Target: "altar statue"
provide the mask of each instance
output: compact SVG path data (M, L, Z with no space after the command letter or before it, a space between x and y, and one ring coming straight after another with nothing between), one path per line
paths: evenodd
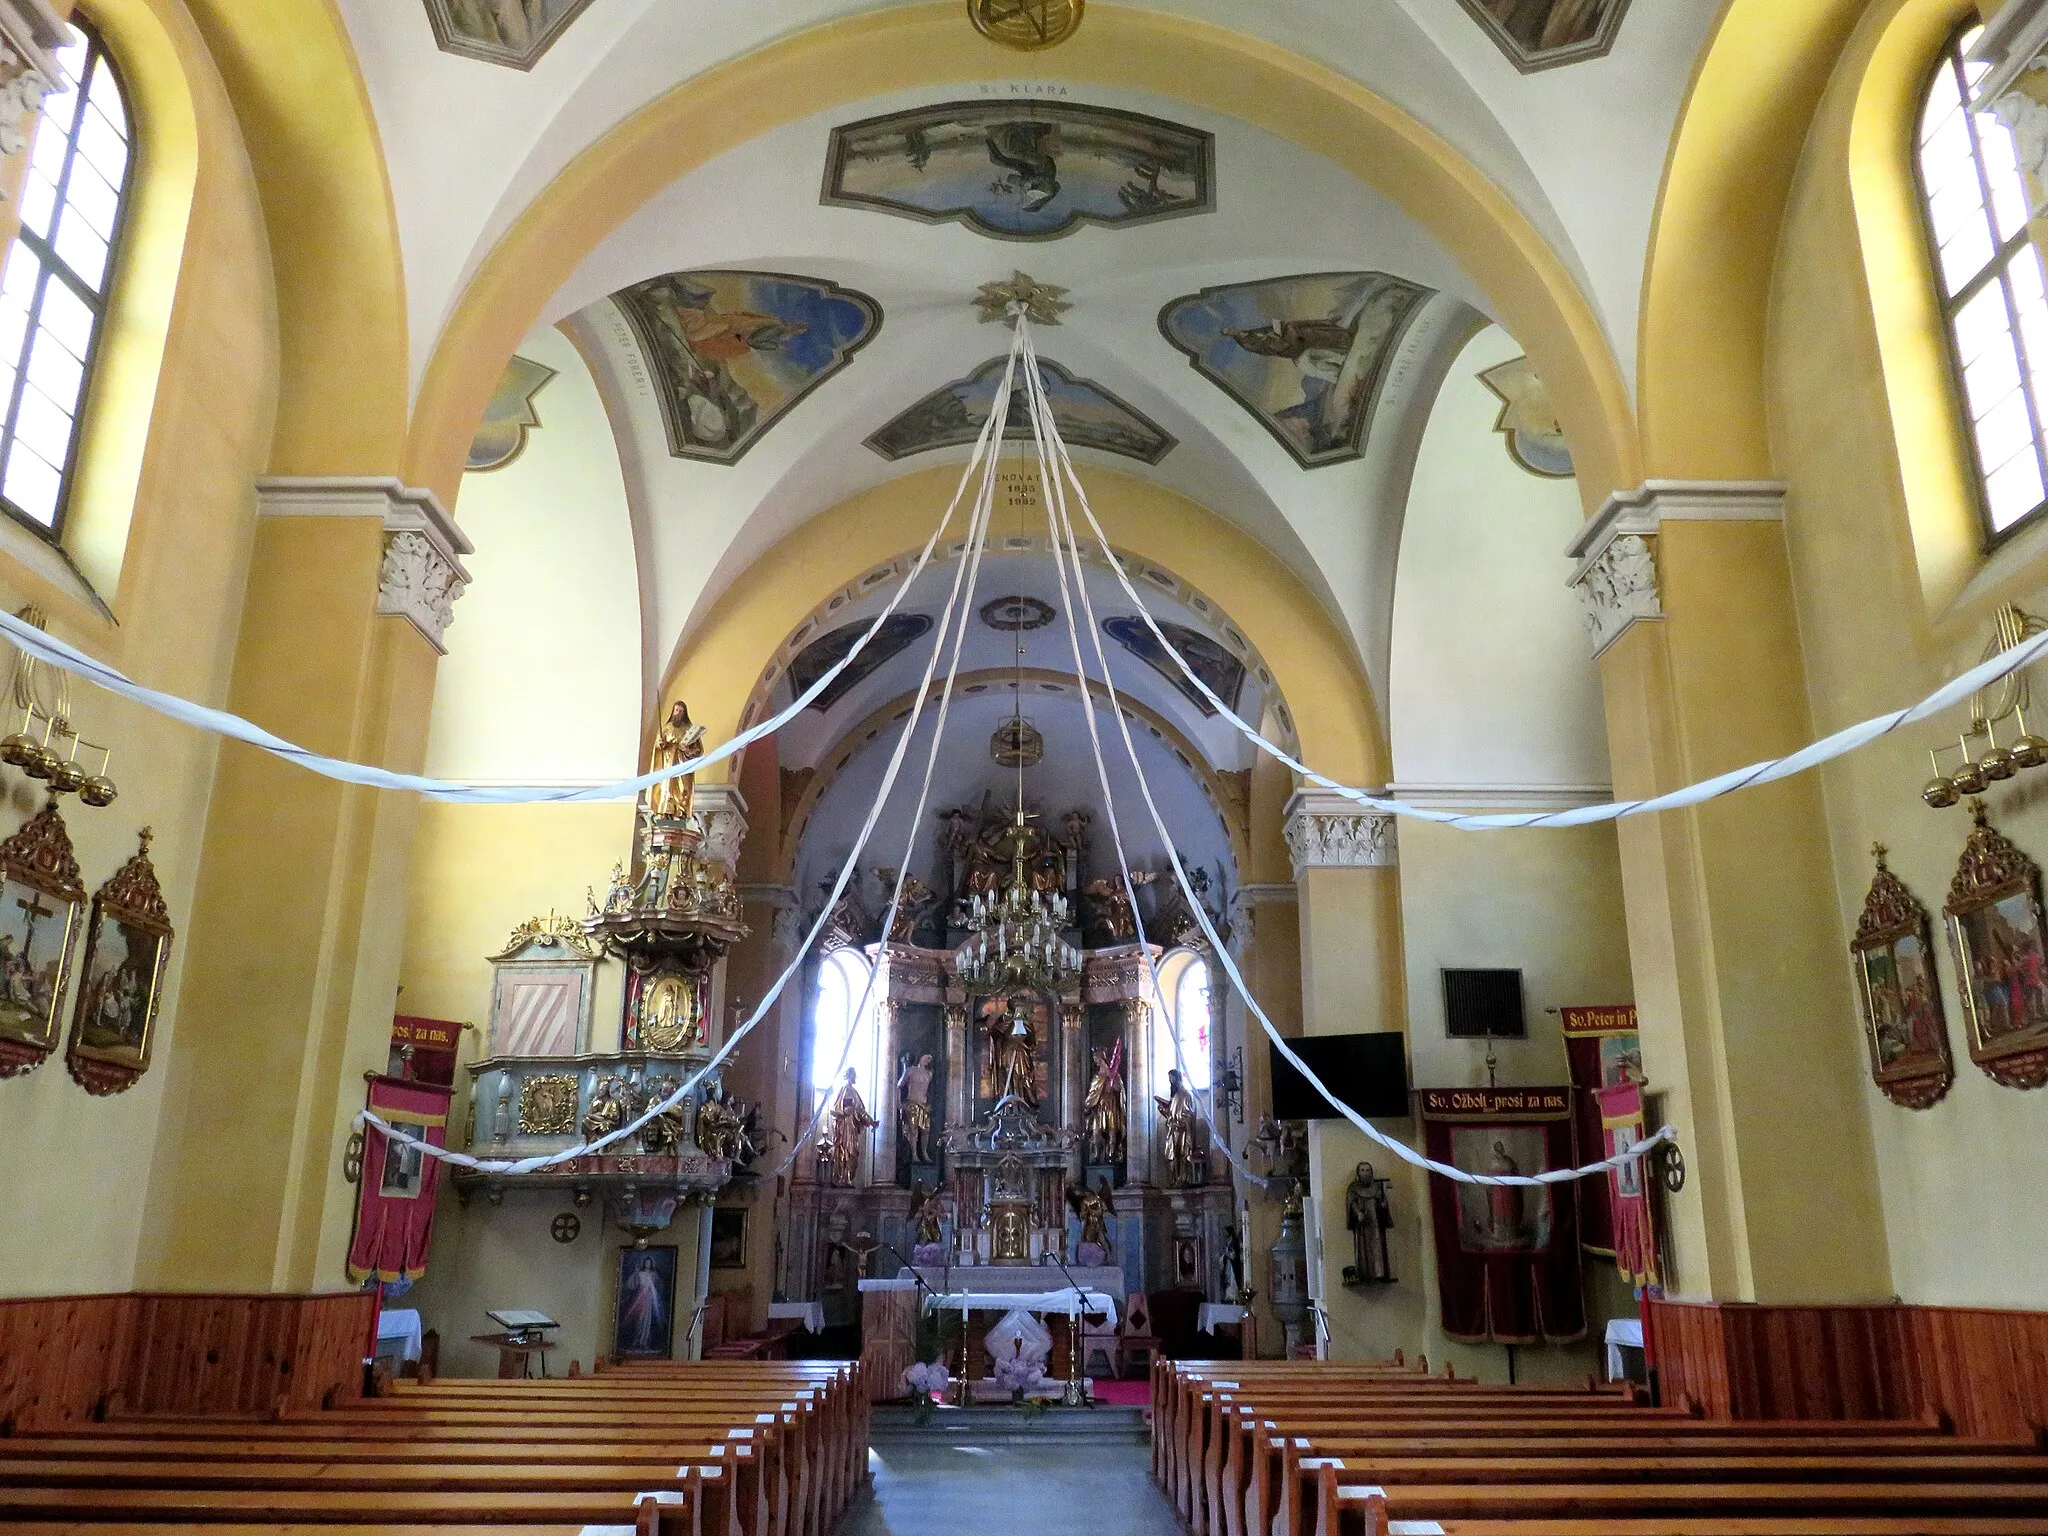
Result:
M1201 1167L1198 1156L1195 1130L1196 1112L1193 1098L1178 1069L1168 1069L1169 1093L1166 1098L1154 1098L1158 1106L1169 1185L1185 1187L1200 1182Z
M1122 1162L1127 1154L1128 1114L1122 1070L1123 1041L1119 1037L1108 1050L1093 1050L1094 1072L1083 1100L1089 1161L1097 1164Z
M1350 1230L1355 1262L1344 1270L1343 1279L1346 1284L1388 1283L1393 1281L1387 1235L1393 1225L1387 1197L1387 1180L1377 1177L1370 1162L1360 1162L1346 1193L1346 1226Z
M703 1102L697 1113L695 1129L696 1145L708 1157L738 1164L748 1149L743 1123L732 1102L726 1099L721 1090L714 1090Z
M1035 1109L1039 1102L1036 1074L1036 1037L1030 1026L1028 1010L1013 999L994 1002L985 1007L992 1097L998 1102L1013 1096Z
M585 1142L593 1142L621 1128L633 1112L633 1092L625 1079L616 1075L609 1075L601 1078L592 1093L589 1107L580 1126Z
M1085 1267L1097 1267L1111 1263L1112 1246L1107 1222L1113 1210L1113 1190L1109 1177L1103 1176L1092 1191L1083 1186L1069 1186L1066 1192L1067 1202L1080 1221L1080 1233L1075 1252L1076 1262Z
M825 1134L820 1138L819 1157L821 1169L829 1173L830 1182L845 1187L854 1186L858 1177L865 1133L879 1123L869 1113L856 1085L856 1070L850 1067L845 1070L843 1086L839 1090L828 1113Z
M914 1060L908 1053L901 1058L898 1083L900 1136L906 1144L911 1162L921 1164L930 1162L929 1136L931 1130L930 1089L934 1076L932 1054L926 1052Z
M693 761L703 755L704 727L691 722L685 701L678 699L673 703L669 717L657 735L651 755L649 772L660 771ZM683 774L653 786L649 792L648 806L651 815L684 819L691 815L694 802L694 774Z
M937 1191L913 1193L909 1215L914 1224L915 1235L912 1248L912 1263L924 1265L943 1265L947 1259L945 1237L942 1223L946 1210L946 1197Z

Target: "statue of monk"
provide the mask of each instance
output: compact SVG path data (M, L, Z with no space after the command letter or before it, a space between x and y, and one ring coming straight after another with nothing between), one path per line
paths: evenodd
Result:
M1013 998L1006 1004L991 1004L987 1029L991 1084L994 1098L998 1103L1013 1095L1035 1110L1039 1102L1036 1074L1036 1037L1031 1028L1027 1009Z
M649 772L659 771L694 761L703 755L704 727L691 722L686 702L678 698L673 704L668 718L657 735L650 758ZM649 793L649 810L652 815L682 819L691 816L694 802L694 774L683 774L653 786Z
M843 1086L839 1090L828 1113L826 1129L820 1145L820 1163L829 1174L830 1182L845 1187L852 1187L858 1179L865 1134L879 1123L870 1115L856 1085L856 1069L846 1068Z
M1200 1169L1195 1132L1196 1111L1193 1099L1178 1069L1168 1069L1169 1096L1154 1099L1159 1111L1164 1153L1170 1185L1186 1187L1199 1182Z

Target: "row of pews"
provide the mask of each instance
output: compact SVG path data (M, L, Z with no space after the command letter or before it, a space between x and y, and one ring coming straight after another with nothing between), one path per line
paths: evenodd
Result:
M1643 1404L1616 1390L1495 1387L1406 1368L1329 1362L1161 1362L1152 1379L1153 1472L1193 1536L2048 1536L2048 1456L2039 1444L1962 1439L1932 1421L1711 1421Z
M867 1475L869 1408L858 1365L841 1362L711 1361L623 1366L562 1380L398 1382L380 1395L325 1409L281 1410L266 1418L109 1415L100 1423L0 1436L0 1530L16 1536L84 1530L102 1536L168 1530L187 1536L254 1536L255 1531L317 1531L325 1536L455 1536L509 1528L541 1536L828 1536Z

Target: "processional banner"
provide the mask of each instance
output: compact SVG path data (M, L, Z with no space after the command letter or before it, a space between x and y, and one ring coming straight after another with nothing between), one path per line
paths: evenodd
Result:
M1613 1254L1620 1274L1634 1287L1649 1287L1658 1284L1657 1246L1643 1158L1608 1169L1607 1194L1613 1220ZM1641 1086L1631 1083L1597 1090L1595 1096L1600 1110L1605 1157L1615 1157L1646 1138Z
M1438 1175L1431 1178L1434 1235L1444 1332L1458 1341L1509 1344L1570 1341L1582 1337L1586 1327L1579 1252L1578 1202L1575 1183L1494 1186L1462 1183ZM1426 1089L1420 1095L1426 1150L1432 1159L1478 1174L1528 1175L1575 1166L1571 1087Z
M391 1140L376 1126L365 1127L356 1219L346 1264L351 1281L417 1279L424 1273L433 1222L440 1163L411 1146ZM370 1077L366 1107L393 1125L434 1146L444 1146L452 1088L380 1075Z
M1628 1004L1608 1006L1569 1006L1559 1009L1574 1092L1578 1145L1584 1149L1601 1145L1601 1111L1595 1096L1600 1089L1643 1080L1636 1006ZM1613 1256L1614 1224L1607 1191L1596 1181L1587 1181L1581 1200L1581 1243L1586 1250L1604 1257Z
M457 1021L439 1020L416 1016L396 1015L393 1021L389 1074L447 1087L452 1086L463 1025ZM403 1070L406 1046L411 1048L409 1072Z

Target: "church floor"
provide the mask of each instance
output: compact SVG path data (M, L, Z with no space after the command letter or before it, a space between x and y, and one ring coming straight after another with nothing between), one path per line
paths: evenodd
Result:
M1015 1536L1022 1527L1043 1531L1099 1530L1134 1536L1178 1536L1179 1527L1170 1506L1151 1480L1149 1448L1120 1438L1097 1443L1073 1437L1041 1442L1014 1440L985 1444L881 1443L871 1455L872 1493L858 1499L840 1526L840 1536Z

